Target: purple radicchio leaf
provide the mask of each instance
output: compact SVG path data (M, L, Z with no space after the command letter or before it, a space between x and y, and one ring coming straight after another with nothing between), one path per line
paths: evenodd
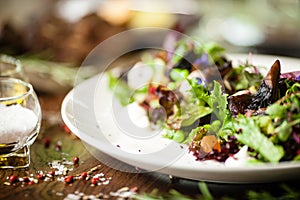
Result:
M294 131L293 130L293 134L292 132L294 140L299 144L300 144L300 138L298 134Z
M295 72L290 72L284 73L280 75L280 78L288 79L294 81L300 81L300 71L293 71Z

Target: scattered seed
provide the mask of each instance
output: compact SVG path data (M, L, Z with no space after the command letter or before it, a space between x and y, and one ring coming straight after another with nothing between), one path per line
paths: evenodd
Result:
M64 176L68 174L69 170L68 168L64 168L62 173Z
M48 172L48 175L53 176L51 177L55 176L55 172L56 171L52 170Z
M39 171L37 171L37 175L27 173L28 176L23 176L25 177L19 178L14 175L6 177L7 181L2 184L7 185L11 185L16 182L20 182L21 183L20 187L24 187L27 185L31 185L39 183L41 181L45 182L48 181L53 181L55 180L59 182L64 182L68 184L72 183L76 180L82 179L83 180L91 180L91 187L94 187L100 185L105 185L109 184L112 177L110 177L106 178L104 173L99 173L95 174L92 176L93 173L101 168L101 165L98 165L92 168L88 171L83 171L82 173L75 175L67 175L70 170L72 171L74 169L70 168L69 169L62 163L67 163L67 165L72 165L72 166L80 159L75 157L73 161L74 162L67 161L66 159L62 159L62 161L56 160L48 164L52 169L47 172ZM95 195L94 198L96 198Z
M18 177L15 175L11 175L9 178L10 182L13 183L17 182L18 181Z
M86 179L88 174L86 173L88 172L82 172L80 176L81 178L81 179L85 180Z
M45 148L49 148L51 142L50 138L46 137L45 139L44 137L44 146Z
M100 169L101 166L99 165L97 166L92 168L90 171L93 172L99 169Z
M89 200L94 198L89 197L92 195L86 195L82 197L82 200Z
M37 177L39 180L43 180L45 178L44 174L40 173L37 175Z
M117 192L121 193L120 192L128 191L130 189L127 187L122 187L124 188L120 188Z
M52 177L45 177L44 181L47 182L47 181L51 181L52 179Z
M74 165L78 165L79 163L79 159L76 155L73 160Z
M68 194L65 198L65 200L80 200L81 198L82 197L75 194Z
M38 179L33 179L34 184L35 183L38 183Z
M95 195L95 197L101 199L99 198L103 198L104 194L103 193L99 193Z
M59 196L63 196L64 194L60 192L56 192L56 195Z
M4 182L4 185L10 186L12 184L9 182Z
M30 181L28 177L23 177L23 182L29 183L28 182Z
M97 166L92 168L86 173L89 175L90 175L94 172L100 169L101 166L99 165Z
M109 180L103 181L102 185L103 184L104 185L107 185L111 182Z
M106 181L106 178L99 178L99 180L103 182Z
M73 182L73 177L74 176L70 175L66 177L65 177L64 181L66 181L64 182L69 184Z
M131 190L127 187L122 187L124 188L121 188L115 192L110 192L110 196L119 197L119 199L126 199L132 197L135 193L136 195L135 191Z
M92 184L96 185L99 180L99 178L92 178L91 181Z

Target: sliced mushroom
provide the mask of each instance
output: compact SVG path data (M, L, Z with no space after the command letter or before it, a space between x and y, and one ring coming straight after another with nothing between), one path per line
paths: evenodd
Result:
M254 113L261 113L262 110L271 104L278 100L279 96L278 86L280 78L280 71L281 69L279 60L276 60L262 82L262 83L259 88L257 93L254 95L249 92L242 92L244 93L239 92L235 94L228 97L229 104L228 104L230 112L234 116L247 113L249 110Z
M272 66L259 88L257 93L253 96L251 104L248 107L248 109L253 110L257 110L261 108L265 108L273 103L278 100L279 96L278 95L278 84L280 76L280 73L281 69L279 60L276 60L274 64Z
M249 105L251 104L252 100L252 96L250 92L248 91L246 91L242 93L240 92L237 93L228 97L228 106L230 111L233 116L235 116L239 114L245 114L246 111Z

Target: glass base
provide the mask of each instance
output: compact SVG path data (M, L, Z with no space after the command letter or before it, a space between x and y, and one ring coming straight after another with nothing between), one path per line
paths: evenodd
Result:
M8 154L4 155L0 155L0 169L16 169L29 167L30 161L30 150L28 146L25 146L25 147L15 152Z

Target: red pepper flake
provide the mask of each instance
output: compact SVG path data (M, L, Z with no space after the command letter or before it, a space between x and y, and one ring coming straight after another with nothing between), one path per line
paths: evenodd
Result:
M46 137L45 139L44 137L44 146L45 148L49 148L51 142L50 138Z
M67 183L69 184L73 182L73 176L71 175L67 176L66 176L64 180L66 184Z
M116 145L116 147L120 148L120 145Z
M81 179L86 179L87 175L88 175L87 172L82 172L81 175Z
M73 160L74 165L78 165L79 163L79 157L75 156Z
M18 181L18 177L15 175L11 175L9 178L10 182L13 183L17 182Z
M95 185L98 183L99 179L100 178L95 177L91 179L91 183Z
M37 177L39 180L43 180L45 178L44 175L45 174L39 173L37 176Z
M34 183L34 181L30 181L29 180L28 185L33 185Z
M55 172L56 171L52 170L48 172L48 176L49 175L53 177L55 174Z
M27 183L28 181L29 183L29 178L27 177L23 177L23 182Z

